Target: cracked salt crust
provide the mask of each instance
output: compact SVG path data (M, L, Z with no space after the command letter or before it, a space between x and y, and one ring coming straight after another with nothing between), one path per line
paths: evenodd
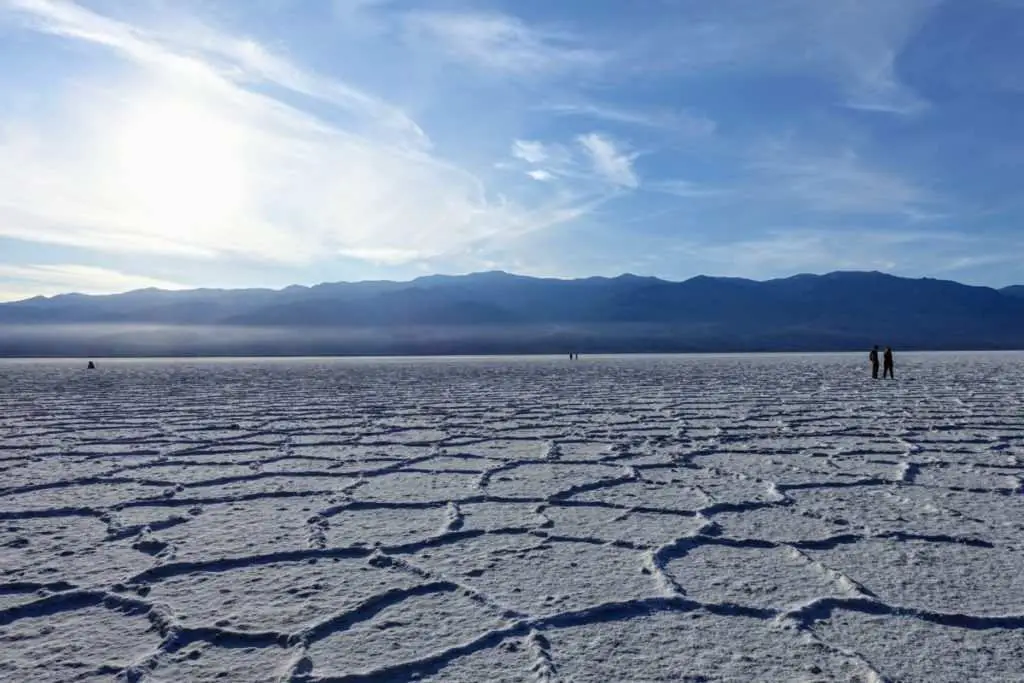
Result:
M55 362L1 363L0 413L0 676L6 680L258 681L324 683L335 681L673 681L680 680L907 681L1018 680L1024 644L1024 354L904 355L900 380L884 383L865 378L860 356L592 358L586 365L548 359L436 360L410 362L229 363L105 362L98 376Z

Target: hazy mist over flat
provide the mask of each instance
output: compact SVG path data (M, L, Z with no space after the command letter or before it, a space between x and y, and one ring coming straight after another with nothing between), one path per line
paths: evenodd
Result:
M905 349L1024 349L1024 300L1013 292L931 279L904 279L878 273L841 272L820 276L804 275L762 282L732 278L697 277L680 283L633 276L571 280L540 279L493 272L460 277L427 277L408 282L340 283L272 290L138 291L115 296L61 296L0 305L0 354L9 356L344 355L417 355L462 354L799 351L841 351L886 344Z

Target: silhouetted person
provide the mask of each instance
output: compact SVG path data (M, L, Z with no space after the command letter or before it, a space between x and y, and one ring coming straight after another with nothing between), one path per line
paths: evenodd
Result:
M871 363L872 367L872 377L876 379L878 378L879 368L879 348L876 344L869 354L869 359Z
M96 368L95 364L93 361L89 361L87 366L88 367L86 368L91 370Z
M894 379L894 369L893 352L891 347L886 347L883 358L884 358L884 363L883 378L888 377Z

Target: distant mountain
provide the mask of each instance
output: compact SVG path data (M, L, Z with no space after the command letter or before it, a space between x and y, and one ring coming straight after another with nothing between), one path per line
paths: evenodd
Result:
M700 276L679 283L632 275L563 280L490 272L461 276L429 276L406 282L337 283L270 289L164 291L148 289L107 296L65 295L0 304L0 355L269 355L502 353L725 351L789 351L862 349L876 343L904 349L1024 349L1024 286L999 290L934 279L907 279L876 272L839 272L762 281Z
M1017 297L1024 298L1024 285L1014 285L1002 289L1001 292L1008 295Z

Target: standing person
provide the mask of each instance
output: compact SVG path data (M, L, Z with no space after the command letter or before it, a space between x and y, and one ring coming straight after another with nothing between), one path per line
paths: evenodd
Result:
M888 377L894 379L894 369L893 352L891 347L886 347L883 358L884 358L884 363L883 378Z
M869 354L869 359L871 363L872 367L872 377L876 379L878 378L879 366L879 348L876 344Z

